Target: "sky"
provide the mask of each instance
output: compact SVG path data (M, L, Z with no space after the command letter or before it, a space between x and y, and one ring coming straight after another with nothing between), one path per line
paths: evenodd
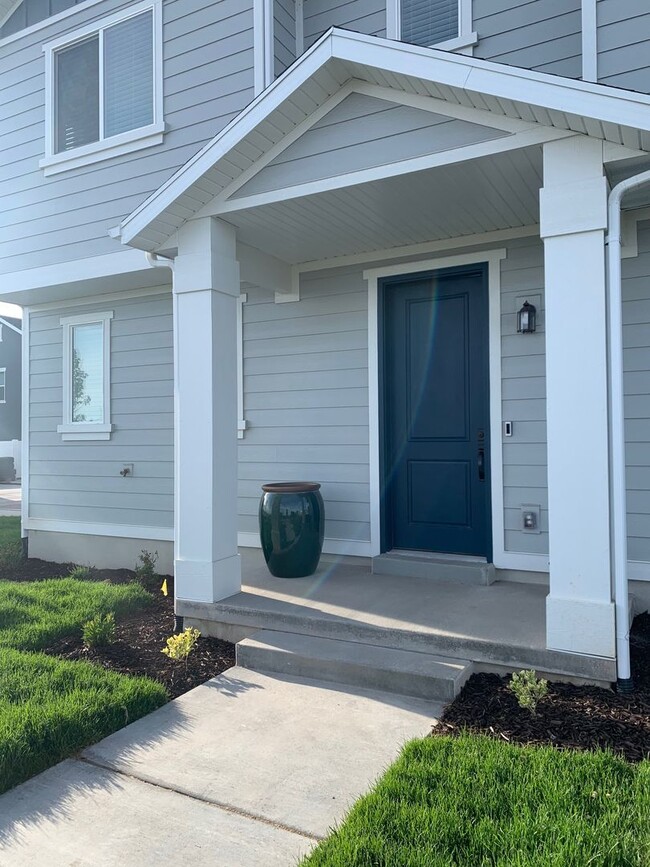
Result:
M22 308L16 305L5 302L0 302L0 316L22 319Z

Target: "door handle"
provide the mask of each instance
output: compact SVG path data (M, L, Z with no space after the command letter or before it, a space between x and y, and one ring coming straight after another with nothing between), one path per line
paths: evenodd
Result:
M484 481L485 479L485 453L482 447L478 451L478 474L479 480Z

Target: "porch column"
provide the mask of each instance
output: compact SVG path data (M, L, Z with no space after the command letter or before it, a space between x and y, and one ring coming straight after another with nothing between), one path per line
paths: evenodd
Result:
M607 186L603 170L602 142L577 136L544 145L544 187L540 192L541 230L545 251L546 347L550 589L546 609L547 646L554 649L610 657L615 657L615 620L611 584L610 553L608 419L605 241L604 234L607 223Z
M241 586L240 562L237 547L237 366L236 357L237 301L240 291L239 267L235 254L235 229L218 220L210 217L189 222L180 230L173 282L174 304L176 441L175 446L175 584L177 598L211 603L238 592Z

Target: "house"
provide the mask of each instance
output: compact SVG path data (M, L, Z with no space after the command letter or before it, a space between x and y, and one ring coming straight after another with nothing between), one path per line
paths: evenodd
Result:
M21 431L22 415L21 411L22 393L22 322L19 318L8 317L0 317L0 481L12 481L21 474Z
M427 619L438 609L435 581L422 586L421 576L443 573L445 599L459 617L449 655L546 666L547 670L628 683L630 593L646 607L650 594L650 12L636 0L374 0L43 0L0 0L1 190L0 297L24 305L24 531L32 557L130 567L142 549L158 551L162 569L175 569L177 613L218 634L243 634L262 621L250 581L248 549L258 545L256 512L261 483L281 478L320 480L327 513L325 552L363 577L363 604L376 620L359 625L353 637L372 645L383 622L372 606L379 585ZM265 593L266 618L285 605L271 629L299 629L319 589L284 583ZM472 611L488 623L508 608L499 636L511 649L501 654L461 620ZM405 615L398 630L403 648L424 649ZM450 626L438 623L429 648L439 651Z

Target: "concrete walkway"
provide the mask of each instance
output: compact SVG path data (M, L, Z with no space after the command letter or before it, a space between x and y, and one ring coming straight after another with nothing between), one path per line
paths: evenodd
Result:
M20 483L2 483L0 486L0 516L21 516L22 489Z
M196 867L269 867L296 864L366 790L396 756L404 741L427 734L442 706L434 703L376 692L355 690L329 683L265 675L235 667L85 751L79 758L64 762L0 797L0 865L40 867L123 867L190 863Z

